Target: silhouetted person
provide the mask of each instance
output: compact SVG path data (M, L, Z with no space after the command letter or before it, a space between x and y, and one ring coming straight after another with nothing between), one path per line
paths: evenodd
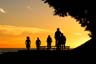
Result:
M37 50L41 49L40 48L41 41L40 41L39 37L37 37L36 44Z
M55 31L55 36L56 44L56 48L59 48L60 40L61 33L59 28L58 27L56 33Z
M60 45L63 50L63 46L65 50L66 38L63 34L62 32L61 34L60 41Z
M47 42L47 49L51 49L51 47L52 39L50 35L48 35Z
M27 50L30 50L30 43L31 45L30 37L28 35L26 38L26 42L25 42Z

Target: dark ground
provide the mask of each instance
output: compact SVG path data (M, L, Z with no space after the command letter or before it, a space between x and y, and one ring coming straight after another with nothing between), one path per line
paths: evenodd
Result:
M38 50L40 51L36 50L27 51L25 50L20 50L17 52L8 52L0 55L0 62L1 62L0 64L3 63L1 64L5 64L7 62L9 64L38 64L36 63L41 64L50 64L48 63L52 64L53 62L53 64L57 63L62 64L60 63L65 64L88 64L86 63L92 64L96 64L96 60L95 57L96 59L95 55L96 57L95 53L96 49L95 51L96 43L96 39L92 39L86 42L86 43L79 47L75 49L71 50L64 50L66 51L62 50L64 51L58 50L51 51L49 50Z
M14 62L18 64L19 63L24 63L28 64L26 63L30 64L33 63L31 64L36 63L41 63L39 64L43 63L45 64L48 63L63 63L61 62L69 64L68 63L78 62L76 61L78 61L75 56L73 57L71 57L70 51L58 51L60 50L56 51L57 50L53 51L43 50L38 51L34 50L28 51L24 50L26 51L22 50L24 51L13 52L5 53L1 55L0 60L2 57L2 61L1 60L0 62L4 61L3 62L13 63L11 64L15 63Z

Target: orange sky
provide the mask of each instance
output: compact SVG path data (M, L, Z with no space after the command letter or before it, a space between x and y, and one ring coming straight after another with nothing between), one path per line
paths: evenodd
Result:
M46 45L46 39L49 34L51 35L53 40L52 44L53 46L55 44L54 35L55 32L57 27L58 28L59 27L62 32L63 32L67 39L66 45L72 47L70 48L74 48L82 44L88 40L90 39L88 35L89 32L83 30L86 30L80 26L81 25L77 23L75 19L70 16L64 17L63 18L61 17L51 15L53 14L53 9L51 8L46 4L45 4L40 0L2 0L2 1L0 0L0 48L25 48L25 42L26 36L28 36L29 35L31 39L31 47L35 47L35 41L37 37L40 37L42 44L40 45Z

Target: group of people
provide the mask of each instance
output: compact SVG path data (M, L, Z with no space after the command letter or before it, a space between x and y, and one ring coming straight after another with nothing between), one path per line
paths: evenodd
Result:
M58 27L57 30L55 33L56 46L57 49L63 48L64 47L65 49L66 38L60 30Z
M60 49L64 47L65 49L66 38L60 30L58 27L57 30L55 33L56 46L55 44L56 49ZM50 35L49 34L46 41L47 43L47 49L51 49L52 39ZM26 38L26 46L27 50L30 50L30 43L31 45L30 37L28 35ZM36 47L38 51L40 49L41 41L38 36L36 42Z

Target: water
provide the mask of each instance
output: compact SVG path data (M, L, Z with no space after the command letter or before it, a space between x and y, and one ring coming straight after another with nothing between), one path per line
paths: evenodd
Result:
M8 52L16 52L20 50L26 50L26 48L0 48L0 54ZM42 46L41 50L47 50L46 46ZM66 48L63 50L71 50L67 45ZM53 45L52 48L49 50L56 50L56 49ZM36 50L36 48L31 48L31 50Z
M7 52L17 52L19 50L27 50L24 48L0 48L0 54Z

